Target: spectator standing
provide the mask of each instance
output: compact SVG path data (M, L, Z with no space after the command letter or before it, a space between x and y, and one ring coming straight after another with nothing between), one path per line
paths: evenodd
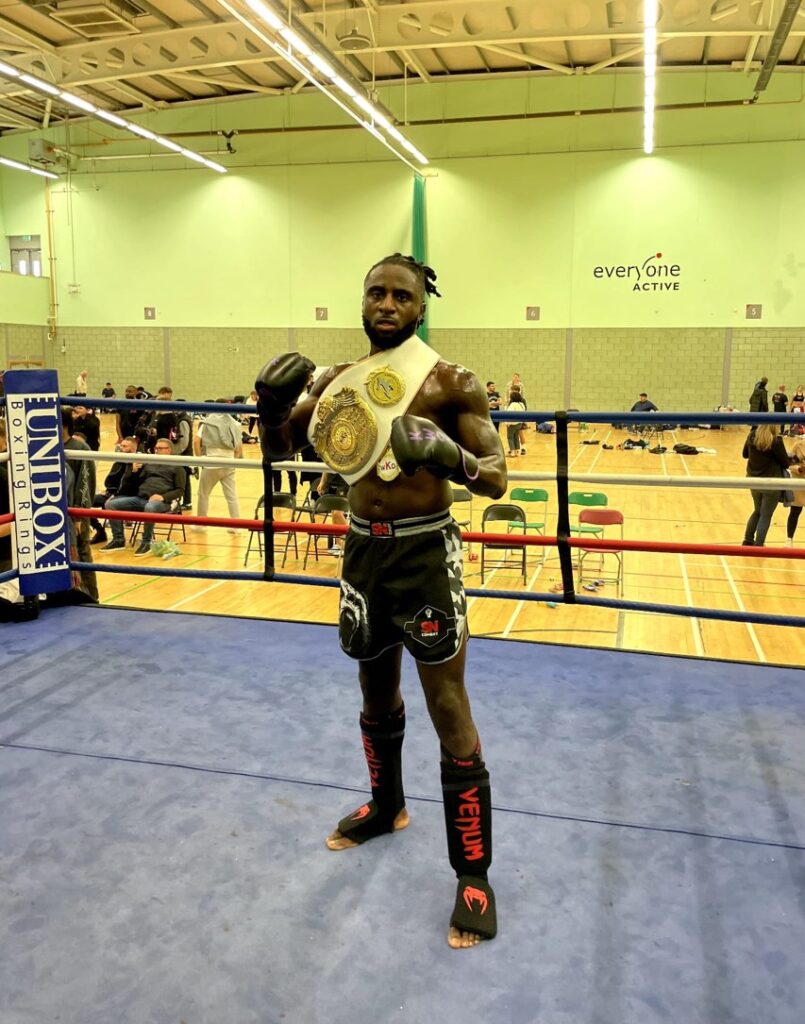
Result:
M243 455L240 424L238 419L227 413L215 413L207 415L200 425L194 443L195 455L228 458L242 459ZM234 468L203 467L201 470L198 495L198 516L207 516L210 494L215 485L220 484L226 500L230 518L235 519L241 518L235 480L236 472ZM218 398L217 403L225 403L228 399ZM236 533L236 529L230 529L229 533Z
M509 448L508 453L508 457L516 457L518 453L518 442L522 444L523 422L507 422L507 435ZM526 405L522 398L520 390L517 386L513 386L509 393L509 400L505 411L512 412L526 412ZM519 454L524 455L526 452L524 447L521 447Z
M87 443L90 449L94 451L100 451L100 437L101 425L98 416L90 409L85 406L74 406L73 411L73 434L80 434Z
M764 423L752 428L744 444L743 456L747 461L747 476L758 478L783 478L789 466L789 457L783 442L779 425ZM766 537L774 511L781 497L781 490L759 490L751 489L754 506L754 510L747 520L743 542L744 546L764 546Z
M132 437L136 436L137 428L142 415L141 410L125 408L127 409L119 409L116 413L116 424L117 442L119 443L126 437ZM126 400L135 400L138 396L137 387L133 385L126 386L124 396Z
M516 389L520 392L520 401L523 403L524 411L527 411L527 402L525 398L520 374L514 372L511 380L507 385L505 395L510 396L513 390ZM520 426L519 435L519 439L520 455L526 455L525 442L525 436L527 423L523 422ZM507 428L507 436L508 434L508 426Z
M487 381L486 386L487 396L490 413L499 411L501 406L501 398L498 392L494 381ZM493 422L498 434L500 431L500 422Z
M75 395L86 396L88 393L88 370L81 370L76 378Z
M800 483L802 489L792 491L793 499L789 507L789 512L786 529L787 538L786 543L788 547L792 547L798 523L805 501L805 441L800 440L794 444L790 455L792 462L789 470L792 478L792 484L795 480Z
M170 441L173 455L193 456L193 435L192 420L189 413L177 410L172 410L165 412L154 412L149 423L148 434L152 446L159 438L166 438ZM192 496L190 480L194 471L186 466L185 484L182 507L187 510L192 509ZM156 400L173 402L173 389L166 385L159 388Z
M768 382L768 378L764 376L756 383L749 401L749 412L769 412L768 399L768 395L766 387Z
M788 408L788 398L785 385L780 385L777 390L772 396L772 405L774 413L785 413Z

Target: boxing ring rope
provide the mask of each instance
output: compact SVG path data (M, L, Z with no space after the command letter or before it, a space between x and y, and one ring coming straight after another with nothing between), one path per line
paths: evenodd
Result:
M573 411L492 414L492 420L500 422L556 422L556 473L513 471L508 474L510 481L556 482L559 500L557 536L514 536L462 531L464 543L488 543L492 535L496 547L557 547L562 575L562 592L543 593L467 588L467 596L533 602L549 602L768 625L805 627L805 617L642 602L576 594L571 549L631 551L758 557L758 548L735 545L688 544L656 541L585 539L570 534L568 487L570 481L631 486L784 490L785 479L599 474L574 472L569 466L569 423L689 424L798 423L803 419L792 414L726 413L590 413ZM277 583L336 588L341 582L333 578L276 572L273 563L275 534L292 533L338 537L348 532L348 526L274 520L271 514L265 520L131 512L102 509L68 508L69 515L75 519L97 517L135 522L213 526L264 532L264 572L206 570L70 561L70 569L131 575ZM182 455L167 456L70 450L70 460L179 464L183 466L259 470L263 471L266 510L273 509L272 471L327 472L324 463L284 460L275 462ZM60 404L118 411L124 409L256 415L256 406L152 400L97 399L81 396L59 398ZM805 555L790 548L763 548L762 558L802 559ZM0 582L18 575L17 570L0 575Z

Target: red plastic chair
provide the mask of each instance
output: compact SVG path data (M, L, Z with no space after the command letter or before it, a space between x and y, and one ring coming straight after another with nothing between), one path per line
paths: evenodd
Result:
M578 552L578 588L581 589L585 580L600 580L606 583L616 583L619 596L623 596L624 578L623 552L617 549L605 548L580 548ZM604 529L616 526L620 528L620 539L623 540L624 517L620 511L608 508L585 508L580 513L579 522ZM585 561L589 555L600 556L597 563L598 567L595 575L584 576ZM606 577L603 573L606 555L614 557L617 567L615 575ZM601 539L605 539L602 531Z

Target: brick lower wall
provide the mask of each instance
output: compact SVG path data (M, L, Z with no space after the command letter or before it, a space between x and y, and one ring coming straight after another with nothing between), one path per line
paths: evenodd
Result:
M628 409L642 390L662 409L670 411L711 410L725 399L745 410L755 380L768 375L770 394L783 382L790 392L805 379L804 329L574 329L521 329L431 330L430 341L443 357L470 367L482 382L494 379L502 395L513 373L519 371L530 410L570 407L589 410ZM361 330L317 328L61 328L55 342L48 339L46 327L0 323L0 359L6 368L12 360L40 359L60 372L63 392L71 392L78 371L89 370L90 393L98 394L109 379L121 395L127 384L142 384L152 391L169 382L178 397L194 400L250 393L256 372L269 357L281 351L299 350L320 366L355 360L366 352L367 342Z

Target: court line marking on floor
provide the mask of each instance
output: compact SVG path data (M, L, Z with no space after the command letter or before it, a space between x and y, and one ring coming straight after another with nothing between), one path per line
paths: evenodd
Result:
M691 473L688 465L687 460L685 455L680 455L683 467L687 476L690 477Z
M691 617L690 620L694 644L697 656L704 657L704 647L699 618ZM678 557L685 595L686 600L689 607L694 606L686 564L684 555L679 552Z
M172 611L176 610L182 606L196 600L206 594L231 581L221 580L186 597L168 607L166 611Z
M179 762L82 751L31 744L5 743L0 738L0 748L76 757L152 767L162 767L202 773L276 782L356 793L365 795L365 787L351 786L330 781L314 780L236 769L229 769ZM493 804L493 808L496 812L565 822L598 825L649 832L654 832L769 847L805 851L805 845L751 836L743 836L637 822L598 818L510 806ZM428 796L406 793L407 800L443 806L443 796Z
M115 594L108 597L103 597L99 603L106 606L109 602L114 601L144 587L157 583L160 579L164 580L166 577L151 577L142 582L134 585L121 592ZM181 568L189 568L205 560L208 556L201 556L181 565Z
M603 447L599 447L595 456L587 471L591 474L594 470L595 466L603 451ZM601 442L601 445L608 443L612 432L612 429L608 430L606 435Z
M720 561L727 579L732 590L735 601L740 611L745 612L747 611L739 591L735 583L728 565L724 556L720 556ZM761 663L766 663L767 659L757 636L756 632L752 623L746 623L746 628L758 658Z
M516 603L516 605L501 635L503 639L507 639L519 614L525 606L525 602L521 600ZM544 567L544 563L540 563L530 580L528 581L527 590L531 591L535 582Z

